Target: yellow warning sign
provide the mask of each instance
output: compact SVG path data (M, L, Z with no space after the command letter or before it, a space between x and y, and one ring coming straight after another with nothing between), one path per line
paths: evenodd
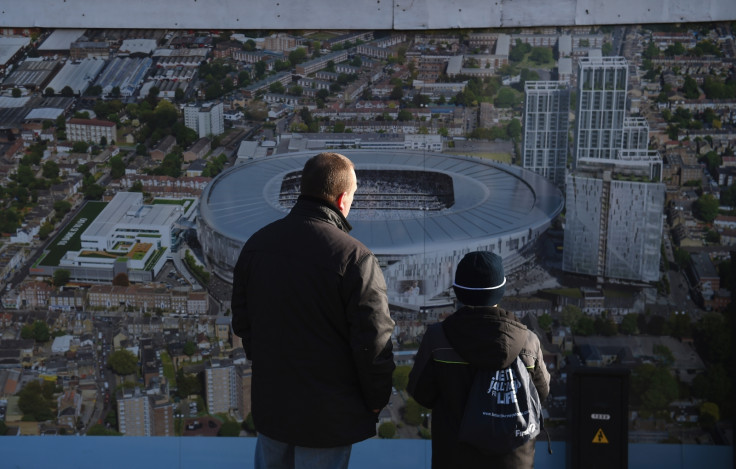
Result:
M608 444L609 442L604 433L601 427L599 429L594 437L592 442L595 443Z

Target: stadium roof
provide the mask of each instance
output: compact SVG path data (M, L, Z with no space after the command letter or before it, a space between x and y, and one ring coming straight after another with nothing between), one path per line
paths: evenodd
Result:
M454 189L454 206L438 211L423 210L406 211L397 219L354 207L348 219L354 228L351 234L379 254L409 254L422 251L439 251L466 242L499 237L541 226L561 212L564 203L562 193L543 177L519 167L471 157L407 151L390 151L343 150L344 154L354 162L357 169L424 171L441 172L452 177ZM199 214L209 226L228 238L244 242L259 228L286 215L287 211L278 201L284 175L302 170L305 161L315 152L300 152L274 156L252 161L235 167L217 177L203 192Z

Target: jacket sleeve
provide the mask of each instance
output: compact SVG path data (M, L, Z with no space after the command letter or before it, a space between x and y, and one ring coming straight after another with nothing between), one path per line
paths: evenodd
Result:
M522 359L532 376L532 380L537 390L541 401L545 400L549 394L550 384L550 376L543 359L543 354L539 339L535 333L530 330L523 350L521 354Z
M421 405L428 408L433 408L438 395L438 390L435 379L434 366L432 359L432 348L431 341L432 327L427 329L415 358L413 366L409 376L409 380L407 390L412 397Z
M233 333L243 339L243 347L247 357L252 360L250 345L251 343L250 337L251 327L250 319L248 315L246 288L247 287L248 275L249 254L244 249L240 255L233 272L233 287L231 300L232 318L232 327Z
M369 254L360 259L358 263L350 267L345 275L343 286L346 300L346 311L352 352L365 402L369 410L381 409L387 404L391 393L393 371L395 367L392 349L392 336L394 324L389 312L385 280L375 255Z

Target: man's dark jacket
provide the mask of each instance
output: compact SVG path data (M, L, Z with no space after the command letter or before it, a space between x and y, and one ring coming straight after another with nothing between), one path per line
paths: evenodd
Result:
M354 443L374 436L377 414L372 410L384 408L390 398L394 365L391 339L394 323L389 315L385 280L375 257L364 245L349 235L350 225L336 207L319 199L301 196L288 215L256 232L245 244L234 270L232 305L234 333L243 338L244 349L253 366L252 391L252 411L256 430L278 441L308 447L335 447Z
M477 369L497 370L507 368L519 355L527 368L542 401L549 395L549 375L544 364L539 338L509 312L497 307L465 306L440 323L434 324L427 329L418 352L409 378L408 391L421 405L432 409L432 469L457 468L469 469L478 468L532 468L534 459L534 439L509 453L488 455L467 444L458 442L457 438L469 390Z

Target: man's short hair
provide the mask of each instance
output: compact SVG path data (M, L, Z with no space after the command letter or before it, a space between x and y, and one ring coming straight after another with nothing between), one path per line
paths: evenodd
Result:
M348 192L351 190L352 180L351 173L354 168L354 164L345 156L337 153L329 152L324 152L316 155L311 158L306 162L301 174L301 194L320 198L333 202L344 192Z

